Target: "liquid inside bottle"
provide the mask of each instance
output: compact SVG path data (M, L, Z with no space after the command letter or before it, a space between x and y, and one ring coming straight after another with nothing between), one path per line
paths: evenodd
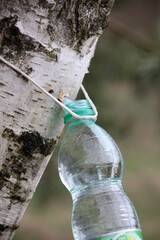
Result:
M140 228L140 226L136 211L133 205L124 192L121 181L123 170L123 159L120 150L114 141L106 131L99 126L92 120L75 120L71 115L66 112L65 121L68 125L68 129L63 139L59 153L59 174L63 183L70 192L73 200L72 221L72 227L73 235L75 240L128 240L136 240L143 239ZM94 115L87 100L80 100L71 102L67 105L70 109L80 115Z

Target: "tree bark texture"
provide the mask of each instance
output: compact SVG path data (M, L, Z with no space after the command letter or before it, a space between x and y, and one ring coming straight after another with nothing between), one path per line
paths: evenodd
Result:
M95 50L96 43L103 29L108 26L110 12L113 4L113 0L19 0L1 0L0 7L0 55L18 67L30 76L40 85L59 99L60 91L66 94L73 100L76 96L85 74L87 73L89 64ZM0 61L0 240L8 240L12 239L27 206L30 201L43 172L54 149L63 127L63 112L59 106L50 99L36 87L3 63Z

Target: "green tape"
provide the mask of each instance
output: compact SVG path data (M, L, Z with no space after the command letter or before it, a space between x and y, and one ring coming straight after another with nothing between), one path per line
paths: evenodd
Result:
M98 240L143 240L143 238L141 230L136 230L126 231L128 230L124 231L126 230L118 232L117 232L113 234L112 233L106 236L99 238L95 239Z

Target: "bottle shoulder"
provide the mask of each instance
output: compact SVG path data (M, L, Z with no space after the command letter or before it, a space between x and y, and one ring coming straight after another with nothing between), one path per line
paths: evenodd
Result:
M77 121L78 120L71 122L68 126L68 128L66 132L67 137L69 135L83 134L87 134L86 133L95 135L99 136L100 135L102 136L107 134L108 136L108 134L103 128L98 125L92 120L79 120Z
M68 189L78 188L87 184L97 181L105 179L117 178L121 178L122 173L123 169L123 161L122 156L119 149L114 141L106 131L95 123L91 124L87 124L83 122L79 124L74 125L72 129L68 128L68 129L62 141L59 152L59 171L61 176L63 180L66 184Z
M83 152L84 155L88 156L92 156L96 155L99 156L104 159L107 155L107 159L116 159L116 161L123 161L123 159L120 151L117 145L111 136L101 127L95 123L93 121L92 123L83 121L73 125L71 127L69 126L67 131L63 139L61 146L61 150L66 149L70 149L72 155L75 148L76 150L74 154L79 154L79 151Z

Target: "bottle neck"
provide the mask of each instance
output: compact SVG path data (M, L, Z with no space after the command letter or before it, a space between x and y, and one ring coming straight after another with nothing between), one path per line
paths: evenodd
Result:
M94 120L92 119L77 119L73 118L67 123L68 127L74 127L72 126L83 124L88 125L95 124Z
M65 105L71 110L71 111L80 116L94 116L94 113L93 109L91 109L90 103L86 100L78 100L76 101L68 101L70 102ZM75 119L71 113L67 112L67 110L64 110L65 114L64 118L64 122L65 124L72 121L75 121ZM80 119L80 122L84 121L82 120L84 119ZM84 118L85 122L87 121ZM77 123L79 123L78 121Z

